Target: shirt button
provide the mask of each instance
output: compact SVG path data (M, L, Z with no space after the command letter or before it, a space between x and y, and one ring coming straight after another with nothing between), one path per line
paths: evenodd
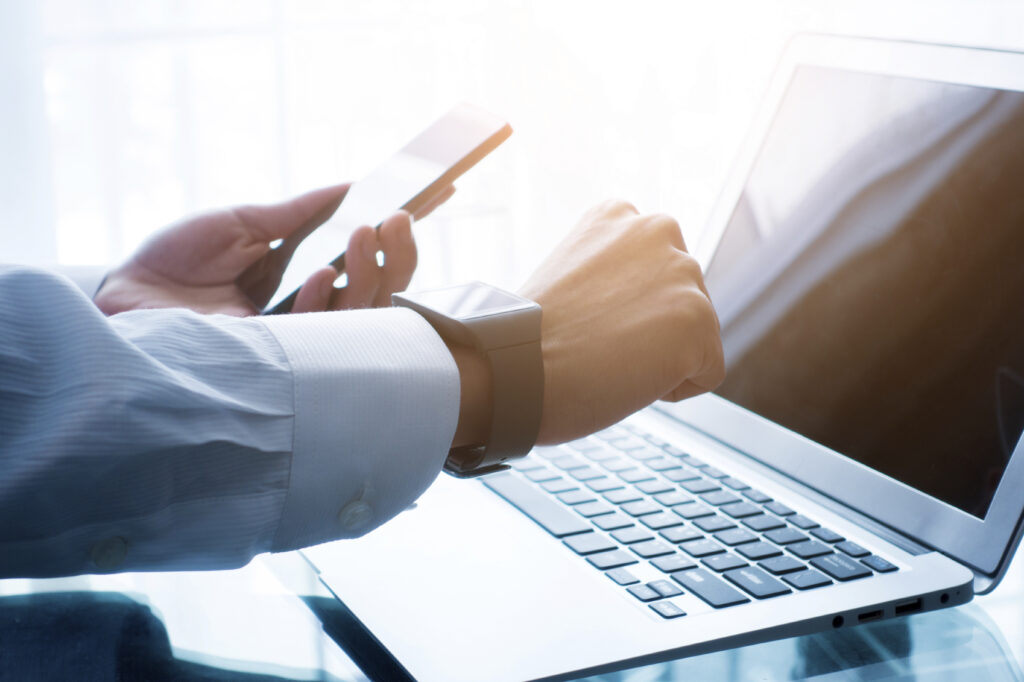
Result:
M92 547L90 555L93 563L100 571L111 571L117 569L123 562L126 556L127 550L127 543L124 538L115 536L98 542Z
M338 515L338 520L341 526L348 530L354 531L359 529L366 525L372 518L372 511L370 506L359 498L349 503L341 509Z

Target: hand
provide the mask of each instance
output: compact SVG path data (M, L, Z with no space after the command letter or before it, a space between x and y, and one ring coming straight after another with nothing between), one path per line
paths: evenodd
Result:
M603 429L658 399L676 401L714 389L725 376L718 320L705 289L699 264L687 253L677 221L662 215L641 215L625 202L607 202L589 211L519 291L542 306L542 346L545 380L543 413L538 444L563 442Z
M180 221L150 239L126 263L109 274L94 301L106 315L139 308L185 307L202 313L221 313L240 316L259 313L278 287L283 270L300 242L334 213L349 189L347 184L317 190L279 204L225 209ZM406 287L416 266L416 253L408 215L400 212L384 222L379 233L368 227L358 228L350 238L346 259L348 286L337 290L332 284L338 275L328 266L312 274L301 289L292 312L303 312L390 304L390 294ZM454 188L450 186L438 194L416 217L423 218L453 194ZM377 266L376 252L384 252L384 266ZM271 241L284 240L276 249L270 247Z

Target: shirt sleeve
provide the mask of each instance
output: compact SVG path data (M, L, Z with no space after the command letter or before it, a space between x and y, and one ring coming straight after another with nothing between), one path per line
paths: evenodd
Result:
M459 387L457 367L443 342L422 318L405 308L249 318L201 315L178 309L134 311L107 318L67 280L27 267L0 267L0 577L39 577L122 570L185 570L236 567L263 551L281 551L365 533L405 508L434 481L447 453L458 417Z

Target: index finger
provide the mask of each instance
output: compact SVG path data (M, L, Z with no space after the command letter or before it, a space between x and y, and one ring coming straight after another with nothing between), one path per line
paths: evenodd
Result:
M274 204L242 206L232 209L242 226L256 239L267 242L287 238L299 242L329 218L337 210L348 191L350 182L311 191L286 201Z

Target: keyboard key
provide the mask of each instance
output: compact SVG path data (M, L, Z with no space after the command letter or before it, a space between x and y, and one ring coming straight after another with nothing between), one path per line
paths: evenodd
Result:
M717 506L734 503L739 501L739 498L730 492L725 490L720 490L705 494L700 496L702 500L711 505Z
M628 517L616 511L615 513L596 517L592 519L594 525L603 530L610 531L633 526L634 522Z
M602 552L617 548L617 544L602 535L592 532L568 537L563 542L578 554L583 555L593 554L598 552Z
M723 479L728 477L728 474L712 466L709 465L702 468L702 474L708 477L715 479Z
M659 457L644 461L645 465L650 469L657 472L667 471L673 469L679 469L682 465L677 460L666 457Z
M832 553L832 547L816 541L810 540L805 542L792 544L787 546L788 550L799 558L807 559Z
M742 481L733 477L729 476L719 481L724 485L732 489L737 491L741 491L745 490L750 487Z
M604 494L605 499L615 504L621 504L642 499L642 495L632 488L619 488L614 490L609 491Z
M766 509L779 516L787 516L792 515L796 512L787 506L777 501L773 501L764 505Z
M669 481L678 482L676 483L701 479L700 475L691 469L681 468L664 472L663 474Z
M658 449L651 447L645 447L647 448L633 450L626 453L636 461L645 462L650 460L663 458L663 453Z
M682 487L691 493L698 494L710 492L721 489L717 484L706 479L700 478L695 478L697 479L685 481L681 483Z
M658 530L682 524L682 520L677 516L667 511L663 511L658 513L643 516L638 519L642 524L653 530Z
M547 468L541 468L524 472L524 476L531 481L538 482L553 480L561 477L558 472Z
M683 453L680 457L681 460L687 464L695 468L700 468L708 465L702 460L690 454Z
M730 516L734 518L740 519L761 514L762 512L759 506L749 502L737 502L737 503L725 505L719 508Z
M512 468L518 471L526 471L541 468L545 466L544 462L538 458L533 456L528 456L528 457L508 463Z
M789 517L788 521L794 525L802 529L807 530L818 526L817 522L816 522L801 514L796 514Z
M688 558L681 554L676 554L660 557L649 561L653 566L666 573L671 573L694 568L697 564Z
M808 541L808 536L789 526L780 528L764 533L764 537L774 543L780 545L792 544L792 543Z
M622 511L632 516L636 517L654 513L662 512L663 508L652 500L646 499L639 500L623 504L620 507Z
M871 553L868 550L853 542L849 541L845 541L836 545L837 548L844 553L856 558L865 557Z
M677 490L671 490L673 491L653 495L654 499L663 505L669 507L694 501L692 497L687 494Z
M514 475L508 474L498 474L481 479L486 486L523 512L553 535L560 538L574 534L591 531L588 523L543 492Z
M579 481L587 481L605 477L605 474L601 471L592 466L589 466L584 468L576 469L569 471L569 475Z
M584 438L565 444L572 449L581 452L587 452L604 449L602 443L592 438Z
M831 580L817 571L809 569L805 569L797 572L787 574L782 576L782 580L796 588L802 590L810 589L827 585L832 584Z
M736 551L751 561L756 561L781 554L781 551L773 545L762 541L744 544L736 547Z
M577 484L562 477L541 483L541 488L550 493L559 493L577 489Z
M672 507L672 511L679 516L688 520L692 520L701 517L713 515L715 511L707 506L697 502L693 502Z
M627 591L642 602L650 602L661 598L660 594L652 588L646 585L638 584L627 588Z
M711 516L700 518L694 521L694 525L706 532L712 533L718 531L729 529L735 527L735 523L717 514Z
M666 619L671 619L681 617L686 615L686 612L677 605L668 601L657 601L648 605L650 608Z
M591 555L587 557L587 561L601 570L619 567L638 563L638 559L622 550L621 549Z
M703 534L691 527L685 527L681 525L680 526L667 528L658 533L667 540L671 542L677 543L702 538Z
M617 568L608 571L604 574L607 576L618 584L623 586L638 583L639 581L628 569L622 568Z
M734 569L739 567L746 566L746 562L735 555L730 553L720 554L708 557L701 561L708 567L718 572Z
M868 566L876 571L883 573L895 571L897 570L897 566L882 558L876 555L872 555L862 559L861 561Z
M631 545L629 549L641 557L649 559L675 553L674 547L658 540L652 540Z
M862 578L872 575L871 571L861 563L841 554L834 553L826 556L821 556L811 560L811 565L837 580L846 581Z
M775 575L780 575L806 569L805 565L800 561L790 556L784 555L766 559L758 564L761 568Z
M665 479L654 479L641 482L636 485L637 489L645 493L653 495L656 494L664 493L675 490L675 486L664 480Z
M721 553L725 551L722 546L710 539L699 539L682 543L678 546L692 556L699 558L716 554Z
M686 452L675 446L667 443L660 445L661 449L671 456L680 457L684 457L688 456Z
M785 522L776 517L764 514L743 518L742 523L753 530L758 532L762 532L786 526Z
M590 466L588 462L574 455L565 455L551 460L551 464L562 470L568 470L587 467Z
M621 456L616 456L615 458L601 462L601 466L610 472L615 473L638 468L635 461Z
M582 453L584 457L593 462L600 463L619 458L620 457L619 453L606 449L599 449Z
M639 527L634 526L612 532L611 535L615 540L623 544L629 544L649 540L653 540L654 536L646 530Z
M822 527L811 529L810 534L822 541L828 543L835 543L844 541L846 539L837 533L829 529Z
M672 581L665 579L663 579L652 581L647 583L647 586L656 591L660 596L665 598L677 596L684 592Z
M583 503L572 508L583 517L589 518L612 513L615 509L602 501L594 501L587 503Z
M595 492L602 493L612 490L623 488L623 483L609 477L601 477L603 478L594 479L586 481L585 484L587 487Z
M753 502L761 504L767 503L772 501L771 497L756 489L752 488L749 488L741 493Z
M718 541L728 546L734 546L755 541L759 538L754 533L742 528L734 528L716 533L714 536Z
M715 608L722 608L747 602L751 600L719 578L703 569L697 568L696 569L675 573L670 577L682 586Z
M613 440L609 441L614 448L629 453L633 451L644 450L649 448L653 450L645 441L635 436L628 435L625 438L617 437Z
M573 490L557 495L559 500L568 505L574 505L594 501L596 500L595 496L588 491L584 490Z
M642 433L638 431L637 434L644 438L648 442L656 447L661 448L669 447L670 443L659 437L646 433Z
M632 434L630 432L619 425L614 425L598 432L593 435L605 441L612 441L620 439L630 438Z
M731 570L724 573L724 577L731 582L758 599L763 599L789 593L793 591L777 580L755 566L748 566Z
M554 459L567 454L566 450L559 446L537 446L530 452L530 457L539 457L545 459Z
M624 481L628 483L637 483L642 481L651 480L655 478L654 474L649 471L638 468L621 471L618 475Z

